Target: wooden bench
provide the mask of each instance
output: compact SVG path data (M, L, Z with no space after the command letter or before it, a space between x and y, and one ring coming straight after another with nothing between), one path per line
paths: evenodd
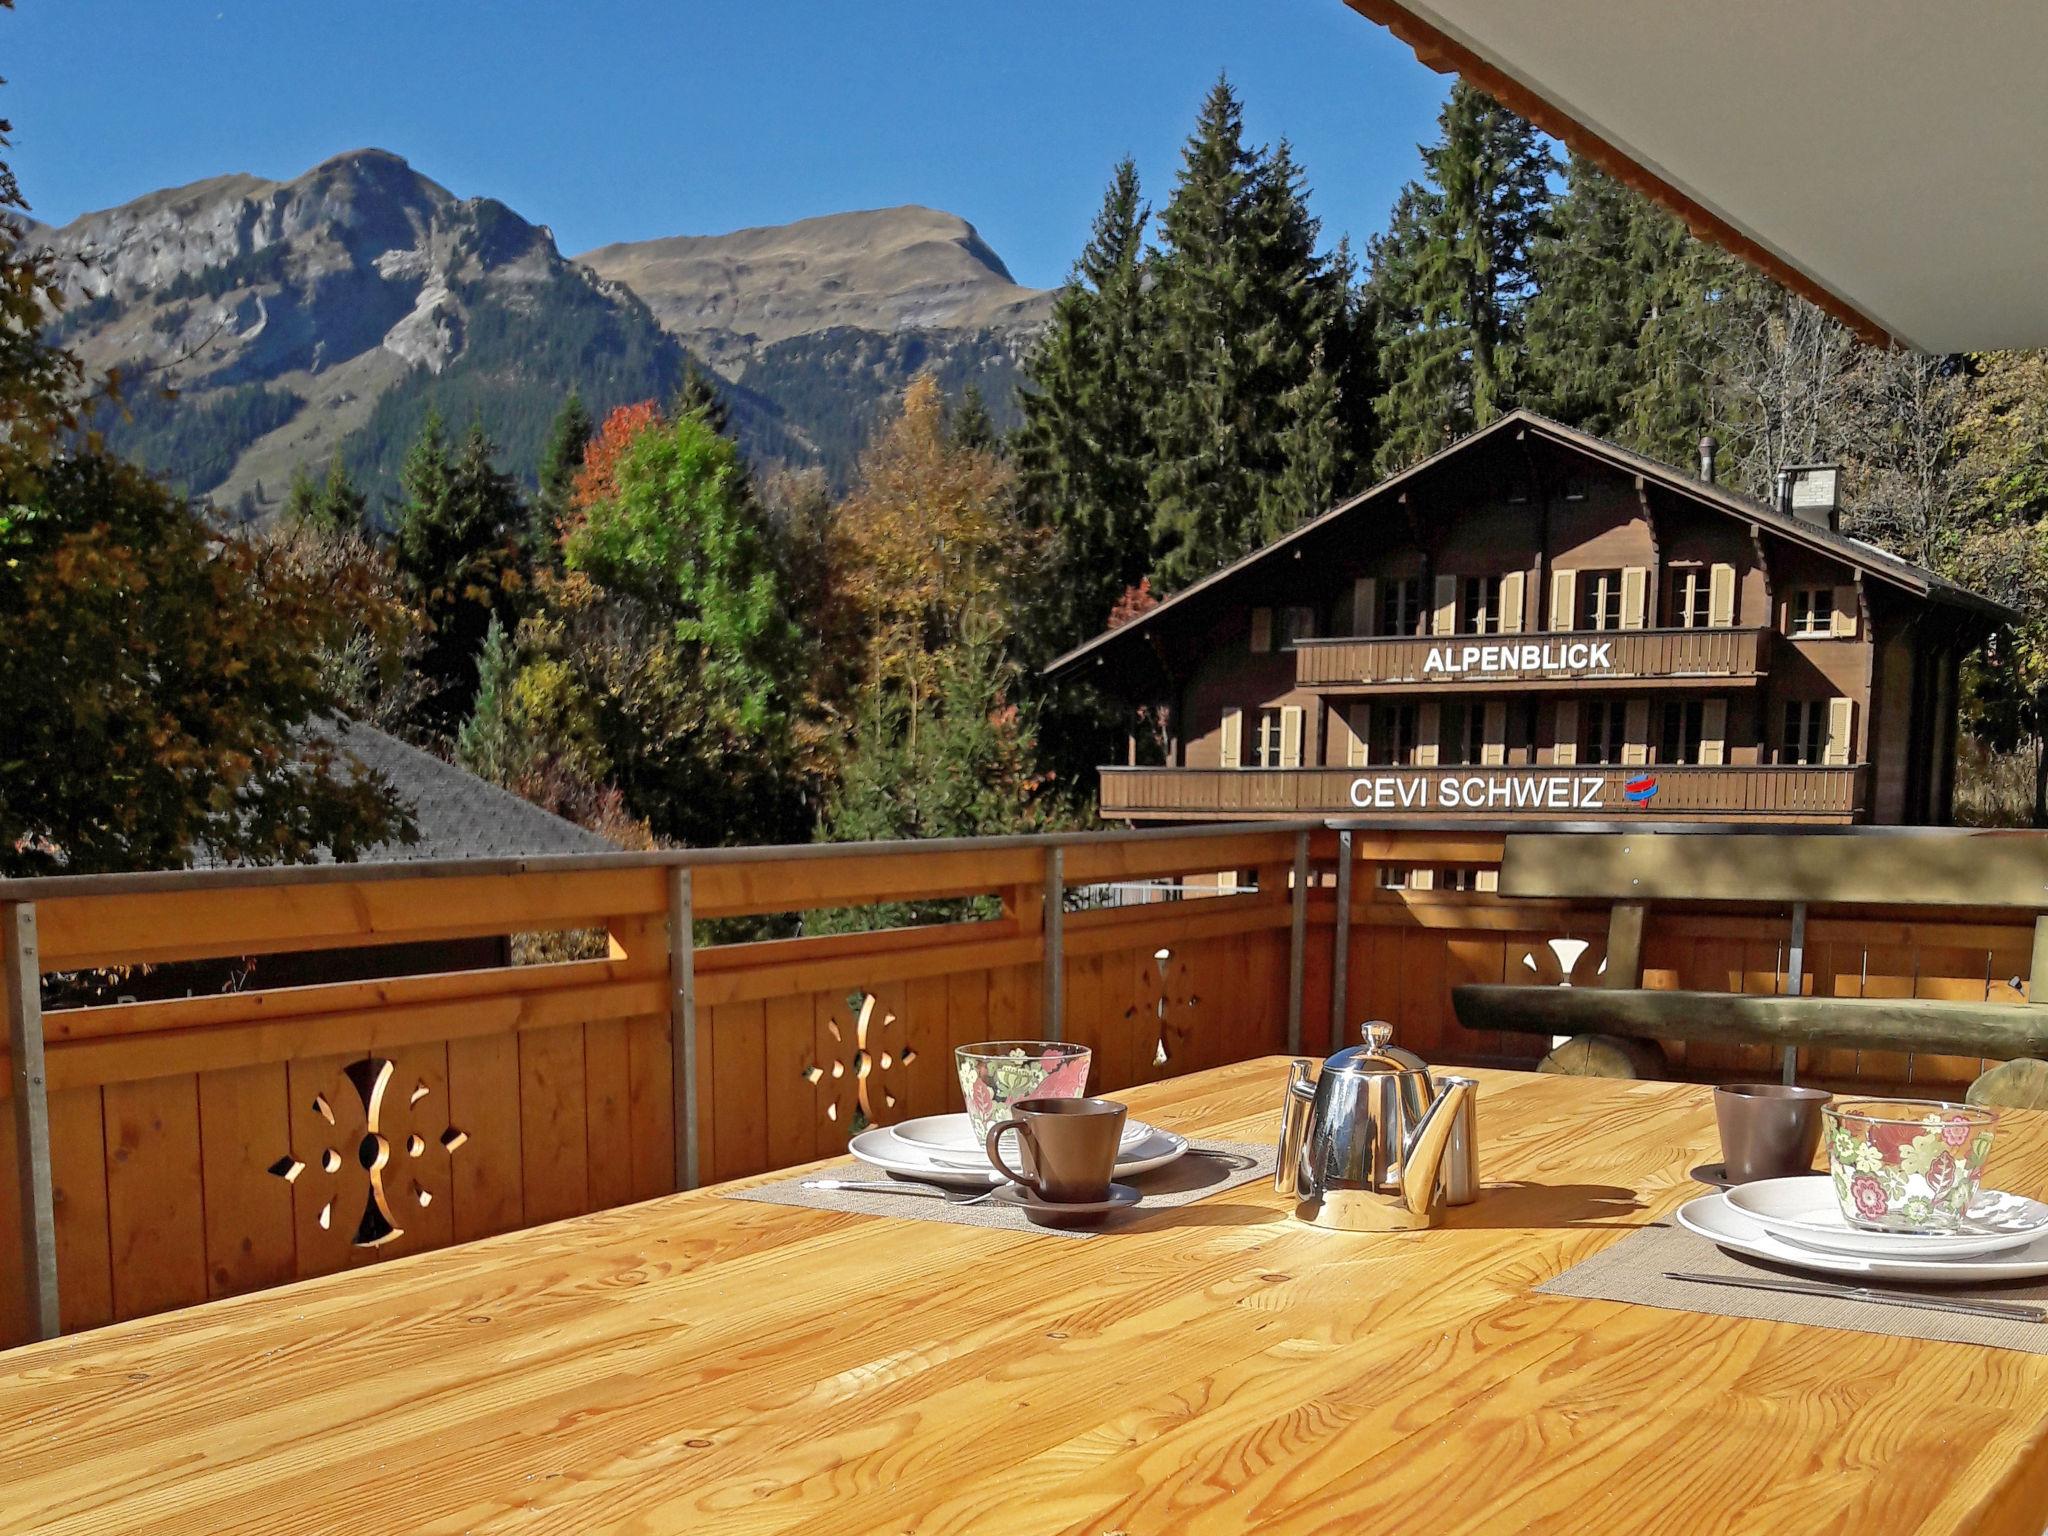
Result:
M1545 1060L1544 1070L1613 1076L1651 1076L1659 1058L1656 1041L1712 1041L1780 1047L1790 1082L1800 1048L1877 1049L1969 1055L2008 1061L2048 1055L2048 985L2033 991L2029 1003L1803 996L1805 935L1810 907L2017 909L2035 914L2031 976L2048 978L2048 835L1939 830L1866 839L1854 835L1759 833L1512 834L1506 839L1498 886L1501 896L1612 902L1606 964L1600 987L1464 985L1453 988L1454 1009L1465 1027L1571 1037ZM1642 945L1646 913L1659 902L1784 906L1790 915L1783 992L1765 995L1643 988ZM2048 1108L2046 1067L1985 1075L1986 1095Z

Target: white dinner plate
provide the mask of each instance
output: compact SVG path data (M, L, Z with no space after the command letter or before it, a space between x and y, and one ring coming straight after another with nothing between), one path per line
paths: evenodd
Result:
M887 1126L865 1129L850 1140L848 1150L857 1160L887 1172L968 1187L984 1187L1008 1182L985 1158L978 1166L961 1156L936 1154L895 1137ZM1149 1126L1150 1135L1120 1151L1114 1174L1120 1180L1171 1163L1188 1151L1188 1139L1174 1132Z
M888 1128L898 1140L935 1153L962 1156L985 1155L982 1140L973 1133L971 1119L964 1111L950 1114L920 1117L904 1121ZM1120 1148L1129 1148L1153 1130L1143 1121L1126 1118Z
M1804 1246L1863 1257L1907 1259L1950 1259L1975 1256L2022 1247L2048 1234L2048 1205L2024 1196L1984 1189L1966 1213L1962 1231L1950 1234L1888 1232L1853 1226L1843 1215L1830 1176L1810 1175L1764 1180L1734 1187L1724 1192L1730 1206L1760 1223L1777 1236Z
M2048 1236L1999 1254L1961 1258L1911 1260L1864 1257L1830 1252L1787 1241L1728 1203L1726 1193L1718 1192L1686 1202L1676 1213L1680 1225L1728 1250L1789 1267L1818 1273L1870 1279L1945 1283L1966 1283L2048 1277Z

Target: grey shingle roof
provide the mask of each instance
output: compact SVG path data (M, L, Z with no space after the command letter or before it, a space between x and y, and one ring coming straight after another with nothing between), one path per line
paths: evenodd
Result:
M447 762L360 722L345 719L321 725L317 733L367 768L384 774L412 810L420 834L418 842L380 844L364 853L365 861L409 861L615 852L614 843Z

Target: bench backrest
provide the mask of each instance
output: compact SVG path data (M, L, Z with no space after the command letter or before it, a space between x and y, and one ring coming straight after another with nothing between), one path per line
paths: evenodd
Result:
M2048 838L2038 833L1938 829L1867 836L1767 833L1509 834L1497 884L1502 896L1650 902L1664 900L2048 909Z

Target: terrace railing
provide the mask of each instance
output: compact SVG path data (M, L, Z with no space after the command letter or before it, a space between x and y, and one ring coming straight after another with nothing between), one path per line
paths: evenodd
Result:
M1550 1042L1464 1031L1451 1015L1450 986L1461 981L1591 981L1603 957L1608 911L1585 903L1501 899L1483 888L1504 847L1501 827L1425 824L1346 831L1306 822L945 843L735 850L433 866L400 864L0 882L9 1040L0 1100L0 1345L166 1310L838 1153L853 1128L954 1107L952 1046L990 1037L1058 1035L1094 1048L1093 1085L1108 1090L1282 1050L1319 1053L1360 1017L1383 1016L1431 1060L1533 1064ZM1815 915L1807 928L1806 985L1825 994L2024 998L2034 914L1870 912ZM576 934L587 957L64 1007L70 972L402 946L474 955L477 939ZM1786 973L1783 912L1657 908L1642 944L1648 985L1774 992ZM750 942L700 943L717 919L963 899L974 906L918 926ZM1818 1051L1810 1071L1882 1082L1966 1082L1979 1062ZM1181 900L1070 911L1069 890L1165 879L1180 885ZM1690 1074L1770 1070L1758 1048L1698 1043L1672 1053ZM1877 857L1883 833L1845 839L1844 857Z

